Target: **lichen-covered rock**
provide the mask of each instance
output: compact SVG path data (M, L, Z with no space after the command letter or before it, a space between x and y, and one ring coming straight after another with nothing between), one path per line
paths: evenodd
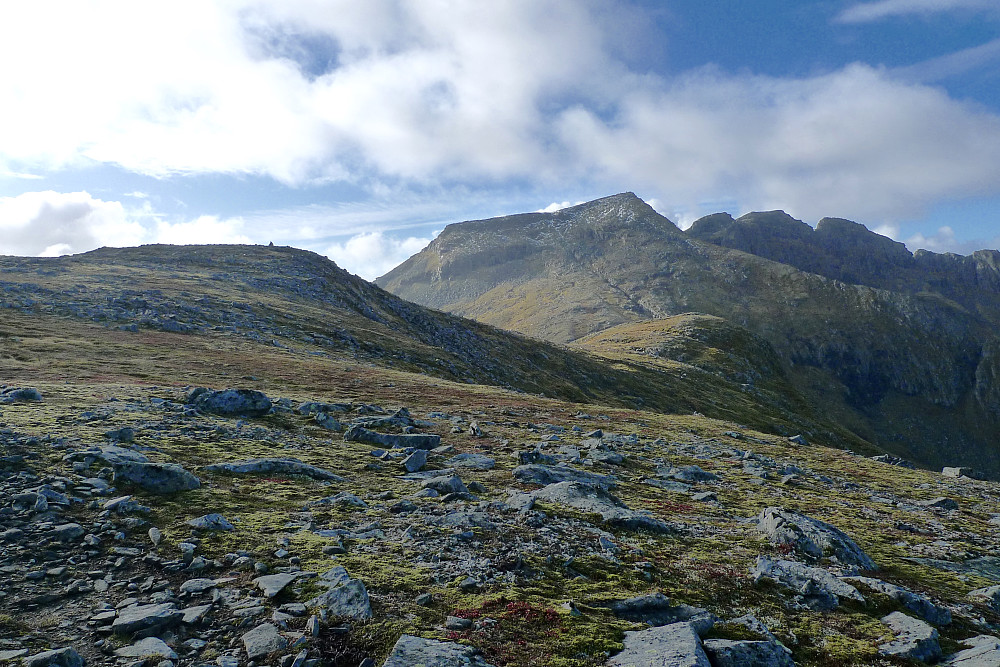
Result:
M237 475L256 474L294 474L307 476L315 479L329 481L346 481L344 478L329 471L303 462L293 458L262 458L239 462L212 464L204 467L203 470L211 472L219 472Z
M838 607L840 598L847 598L864 602L864 598L857 589L822 568L813 567L792 561L776 560L760 556L752 572L756 581L762 578L770 579L791 589L799 595L805 605L818 610L829 610Z
M187 525L197 530L208 531L230 531L236 528L223 515L216 513L212 513L186 521Z
M369 596L365 587L362 582L349 576L345 568L337 566L322 574L315 582L320 588L326 588L326 591L309 601L308 606L322 608L331 616L351 618L359 620L364 620L372 618L372 613Z
M799 554L815 559L826 557L835 557L843 565L855 565L864 570L874 570L878 568L873 560L847 535L832 525L796 512L783 510L779 507L768 507L762 511L757 520L759 529L767 534L772 543L791 547Z
M189 395L189 403L203 412L225 416L259 417L268 414L272 406L270 399L262 392L254 390L232 388L219 391L205 390L201 391L195 390Z
M593 486L608 489L614 488L615 482L614 477L578 470L569 466L532 464L516 466L512 474L520 482L544 486L560 482L579 482Z
M29 657L25 657L23 663L24 667L84 667L87 663L81 655L74 649L69 647L45 651Z
M695 628L689 623L681 622L637 632L626 632L623 642L624 649L605 663L609 667L711 667L710 663Z
M114 478L117 483L123 482L133 484L151 493L158 494L166 494L195 489L201 486L199 479L180 465L171 463L145 463L129 461L124 461L114 466Z
M673 606L668 597L658 592L611 603L610 609L617 618L634 622L646 623L652 626L660 626L683 622L691 623L698 634L702 636L708 633L719 619L716 615L702 608L682 604Z
M494 667L482 658L477 649L452 642L446 642L420 638L409 635L402 635L393 648L383 667Z
M914 613L924 620L935 625L949 625L952 619L950 610L936 605L926 597L908 590L902 587L869 577L845 577L844 580L854 584L860 584L885 595L902 604L905 608Z
M925 622L906 615L900 612L893 612L883 618L882 622L892 630L895 636L894 640L878 647L879 652L884 655L920 660L926 662L933 662L943 655L938 641L939 637L938 631Z
M985 603L996 611L1000 612L1000 584L992 586L976 589L968 593L968 598L975 601Z
M410 448L428 450L434 449L440 445L440 436L433 434L385 434L367 429L357 424L350 427L344 434L344 440L378 445L390 448Z
M1000 639L990 635L979 635L959 642L968 647L949 656L939 664L949 667L995 667L1000 665Z
M535 499L569 507L588 513L599 514L604 522L610 526L635 530L646 530L662 533L670 533L675 530L668 524L655 518L628 508L623 502L608 491L602 488L575 481L568 481L551 484L531 493Z
M270 653L283 649L287 644L287 640L281 635L276 627L270 623L262 623L241 636L241 639L249 660L254 661Z
M33 387L12 387L0 390L0 403L29 402L41 402L43 398L39 390Z
M121 609L117 617L112 624L112 631L117 634L140 638L154 635L181 622L184 616L184 612L180 610L172 602L146 605L134 605Z
M790 650L784 646L774 641L741 641L721 639L706 639L703 644L704 649L713 667L796 667Z

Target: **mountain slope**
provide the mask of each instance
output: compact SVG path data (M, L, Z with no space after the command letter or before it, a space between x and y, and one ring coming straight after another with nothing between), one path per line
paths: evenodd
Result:
M935 291L906 292L844 282L688 236L629 192L550 214L533 214L451 225L423 251L375 282L400 296L498 326L559 342L569 342L614 326L695 311L718 316L770 342L794 386L807 397L816 413L897 454L934 466L966 460L1000 475L1000 455L995 440L1000 431L1000 404L996 402L1000 346L992 319L981 315L992 307L972 308ZM806 236L800 227L788 236Z
M697 384L685 377L687 366L653 368L624 360L615 366L593 355L525 337L409 303L337 267L333 262L313 253L292 248L253 246L145 246L121 249L106 248L80 255L60 258L0 257L0 310L83 319L138 335L150 330L211 336L222 344L237 338L268 344L279 349L323 357L356 359L460 382L494 385L576 401L648 408L670 413L698 412L786 434L805 432L845 446L866 447L857 437L833 424L821 424L803 402L769 401L763 396L735 405L719 401L720 394L739 394L739 385L724 373L701 372Z

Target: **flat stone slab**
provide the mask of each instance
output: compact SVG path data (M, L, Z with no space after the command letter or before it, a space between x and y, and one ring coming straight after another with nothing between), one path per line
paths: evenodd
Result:
M579 470L568 466L533 464L527 464L516 467L512 474L520 482L542 486L561 482L574 481L606 489L613 489L616 483L613 477Z
M445 461L445 465L455 468L465 468L475 470L491 470L495 467L496 461L492 458L482 454L474 453L464 453L453 456Z
M938 631L924 621L906 615L900 612L893 612L882 618L882 622L891 629L896 636L894 640L878 647L879 652L884 655L921 660L928 663L933 662L943 655L938 641L939 637Z
M681 622L637 632L626 632L623 642L624 649L605 663L609 667L712 667L697 633L691 623Z
M162 603L146 605L135 605L121 609L112 626L112 631L117 634L130 635L138 637L150 636L181 622L184 617L184 612L180 610L172 603Z
M130 658L141 658L156 657L168 660L178 660L178 655L163 640L154 637L150 637L141 640L129 646L115 650L115 655L119 657Z
M85 659L74 649L70 647L67 647L58 649L46 651L24 658L23 663L24 667L85 667L86 663Z
M456 643L425 639L409 635L402 635L393 648L383 667L494 667L483 659L476 649Z
M324 469L308 464L294 458L260 458L240 462L213 464L204 467L203 470L211 472L219 472L237 475L258 474L287 474L302 475L325 481L347 481L342 477Z
M303 573L282 573L278 574L261 576L253 580L253 583L262 591L264 596L268 598L272 598L276 596L286 587L301 577Z
M980 635L964 640L960 644L970 647L947 657L941 664L950 667L997 667L1000 663L1000 639L994 636L986 635Z
M852 584L860 584L889 597L903 605L906 609L914 613L922 619L935 625L949 625L952 619L950 610L946 608L935 605L931 600L924 596L910 591L902 587L869 577L844 577L844 580ZM1000 586L996 587L1000 594ZM973 591L970 596L977 591Z
M646 623L652 626L661 626L684 622L691 623L699 635L704 635L711 630L719 619L712 613L702 608L682 604L673 606L668 597L659 592L618 601L611 604L610 608L613 614L618 618L634 622Z
M320 575L315 583L327 590L311 600L306 604L310 607L318 607L324 609L330 616L351 618L363 620L372 618L372 613L369 596L365 587L361 581L351 578L343 566L337 566Z
M378 445L390 448L410 448L426 450L432 450L440 445L440 436L433 434L385 434L367 429L360 425L354 425L345 432L344 440Z

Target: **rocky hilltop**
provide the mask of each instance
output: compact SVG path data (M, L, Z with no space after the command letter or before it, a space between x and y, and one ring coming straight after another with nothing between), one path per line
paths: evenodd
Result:
M824 421L836 423L899 456L930 466L971 463L1000 476L1000 453L995 444L1000 428L1000 339L997 334L997 253L988 250L968 258L919 253L914 257L898 244L847 221L826 219L817 231L781 213L752 214L736 221L723 214L704 218L687 234L629 192L548 214L528 214L451 225L424 250L376 282L406 299L556 342L585 344L586 337L616 326L695 312L721 317L771 344L790 382Z
M623 323L579 341L602 358L517 336L401 301L310 253L280 248L159 246L55 259L0 258L0 489L0 662L29 666L286 667L574 667L915 665L934 660L965 667L1000 661L1000 487L965 467L925 472L887 454L876 457L823 446L850 444L850 436L809 417L783 358L766 338L721 317L695 314ZM825 436L778 435L795 418Z

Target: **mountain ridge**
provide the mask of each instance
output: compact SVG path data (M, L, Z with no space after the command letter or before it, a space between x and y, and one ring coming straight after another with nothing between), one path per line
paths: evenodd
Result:
M630 192L594 201L595 216L587 217L588 204L573 208L574 225L540 234L542 214L533 214L531 226L517 227L517 215L498 219L509 232L504 237L478 234L490 222L450 226L424 250L375 282L415 302L564 344L612 327L691 312L720 316L763 337L773 345L799 391L809 397L812 407L898 455L936 466L955 460L976 461L995 474L1000 473L1000 454L993 445L993 434L1000 433L994 379L998 369L994 298L990 285L960 302L950 296L925 289L899 292L882 287L851 284L765 257L701 240L681 231ZM817 233L784 213L767 215L798 236ZM827 219L824 235L845 227L856 236L861 227ZM482 266L471 260L489 255L495 259ZM607 210L629 210L616 218ZM923 422L914 415L934 415Z

